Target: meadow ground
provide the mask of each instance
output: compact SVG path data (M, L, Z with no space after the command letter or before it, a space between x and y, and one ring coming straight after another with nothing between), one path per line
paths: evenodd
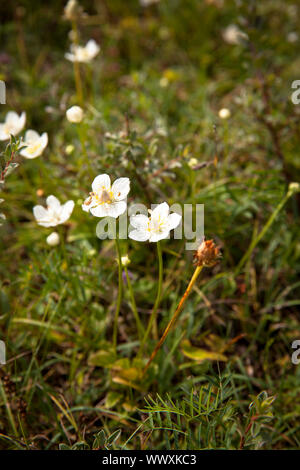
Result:
M295 341L299 339L300 267L299 214L300 135L299 131L300 97L292 83L300 78L299 34L300 4L292 0L255 1L191 0L97 0L68 3L66 11L64 1L14 0L0 5L0 79L6 83L6 104L0 104L1 186L0 345L6 348L6 362L0 369L0 449L297 449L300 444L300 369ZM193 252L186 249L186 239L164 239L153 241L101 239L100 219L90 214L122 207L129 185L124 179L115 192L101 183L88 198L95 176L108 173L112 182L121 177L131 180L127 203L185 205L204 204L206 240L213 239L222 256L202 269L177 319L147 370L146 363L174 313L194 272ZM51 194L62 202L75 201L62 209L54 199L48 199L49 212L34 206L44 205ZM153 213L151 233L158 235ZM45 136L25 134L30 128ZM7 118L9 110L18 113Z

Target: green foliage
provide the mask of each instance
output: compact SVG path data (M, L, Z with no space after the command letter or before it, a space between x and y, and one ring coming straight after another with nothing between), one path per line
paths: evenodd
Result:
M189 450L220 449L238 449L246 446L250 449L260 448L264 443L264 426L273 416L270 410L274 397L267 398L267 392L261 392L250 405L248 415L241 417L239 408L234 397L236 392L230 384L232 378L232 374L224 374L223 377L211 376L202 378L209 381L200 387L199 391L193 388L190 391L184 388L184 394L180 396L174 401L168 393L164 400L159 394L155 399L148 397L146 401L147 405L144 411L148 414L147 427L152 432L156 432L158 441L162 449L185 449ZM247 427L245 439L243 425L254 420L255 416L255 422L251 428L251 438L249 438ZM253 402L257 407L254 415L253 408ZM263 403L261 398L262 394L264 398Z

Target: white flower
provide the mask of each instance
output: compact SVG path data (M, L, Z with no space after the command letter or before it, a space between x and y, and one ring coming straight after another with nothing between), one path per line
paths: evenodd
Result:
M47 209L40 205L38 205L33 208L33 212L38 224L45 227L53 227L62 224L68 220L73 210L74 206L74 201L70 200L65 203L62 206L60 202L55 196L51 195L46 199Z
M86 46L80 46L75 44L71 44L70 51L70 53L65 53L65 58L73 62L79 62L88 63L99 53L100 49L99 45L95 42L96 41L92 39L87 42Z
M120 215L124 213L127 207L126 197L130 190L130 182L129 178L118 178L111 187L110 177L106 174L101 174L95 178L92 184L92 188L93 192L91 192L89 197L87 198L82 206L82 209L87 212L91 211L91 214L97 217L104 217L108 216L116 218Z
M248 35L239 29L237 25L231 24L223 31L223 38L227 43L235 45L237 44L241 44L243 40L247 40L248 39Z
M228 119L231 115L231 114L230 110L226 108L221 108L223 109L220 109L218 114L221 119Z
M60 242L60 238L58 233L56 232L52 232L46 239L47 244L51 246L57 246Z
M129 233L130 238L137 241L145 241L156 242L162 239L168 238L169 232L180 224L182 216L176 213L169 214L170 209L168 204L165 202L160 204L151 212L149 209L150 217L142 214L131 216L130 221L131 225L136 229Z
M66 111L66 116L69 122L74 123L78 123L82 121L83 117L83 110L81 107L77 106L73 106Z
M12 111L9 111L6 116L5 121L5 122L0 124L0 141L9 140L10 138L10 134L14 135L14 136L21 132L25 125L26 119L26 113L24 112L19 116L16 112Z
M24 142L21 143L26 147L21 150L20 154L26 158L31 159L35 158L41 155L48 143L48 134L45 132L40 136L36 131L32 130L26 130Z

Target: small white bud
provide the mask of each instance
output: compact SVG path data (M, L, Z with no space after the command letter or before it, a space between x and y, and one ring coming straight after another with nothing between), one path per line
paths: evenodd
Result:
M73 106L66 111L66 116L69 122L74 123L78 123L82 121L83 117L83 111L81 107L77 106Z
M71 144L70 144L66 146L65 151L69 156L74 150L76 148Z
M292 194L300 191L300 184L296 182L292 182L289 184L288 191L288 192Z
M56 232L52 232L46 239L47 244L51 246L57 246L60 242L60 238L58 233Z
M218 114L221 119L228 119L231 115L231 114L230 110L226 108L221 108L223 109L220 109Z
M121 257L121 263L123 267L125 267L129 265L131 261L130 260L128 256L129 255L124 255L126 256Z
M198 164L198 160L197 159L192 157L188 162L188 166L191 168L193 168Z

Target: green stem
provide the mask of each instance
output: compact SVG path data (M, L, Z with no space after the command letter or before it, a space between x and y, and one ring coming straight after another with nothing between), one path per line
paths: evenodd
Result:
M154 327L154 332L155 330L157 336L157 312L161 299L162 286L163 272L163 267L162 252L160 242L157 242L157 250L159 266L159 272L158 287L157 294L155 302L150 318L144 337L142 341L138 355L139 356L142 354L144 346L148 338L152 328L153 325Z
M235 271L235 275L237 275L240 271L243 266L247 261L251 255L253 251L257 245L264 236L271 226L275 220L278 214L291 196L294 194L294 191L289 189L288 191L269 218L265 225L261 231L257 236L258 237L254 237L248 249L240 261Z
M139 338L141 342L144 334L144 329L140 320L137 309L134 295L131 282L130 279L127 268L128 267L124 266L125 273L127 281L130 296L132 309L136 322Z
M7 415L12 429L15 436L18 437L18 433L14 419L11 409L9 401L8 402L7 398L1 379L0 380L0 394L6 407Z
M93 170L86 147L87 136L86 133L86 128L84 123L78 123L76 126L78 135L82 149L83 154L83 158L79 158L80 167L84 169L84 161L86 160L88 167L88 171L91 178L93 174Z
M119 241L116 235L115 243L116 241L116 246L118 257L118 293L117 304L114 318L113 333L113 346L116 351L117 345L117 341L118 321L119 315L122 298L122 271L121 254L119 242Z

